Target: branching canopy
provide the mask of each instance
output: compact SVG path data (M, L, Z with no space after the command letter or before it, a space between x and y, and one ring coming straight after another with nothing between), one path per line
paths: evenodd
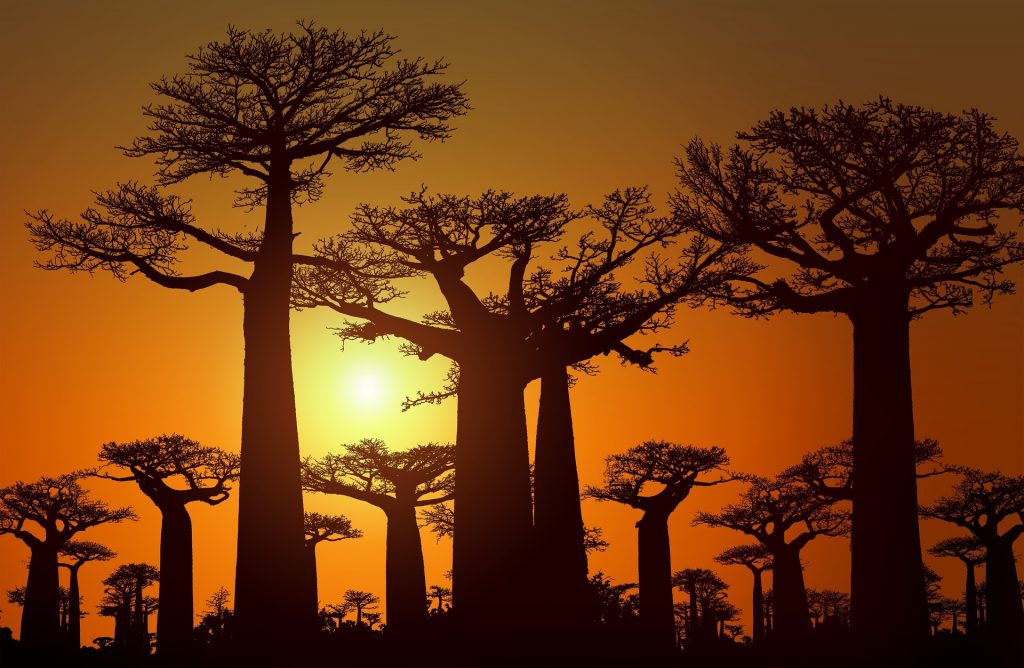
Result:
M308 547L314 547L321 542L335 542L347 539L359 538L363 536L362 531L353 527L350 519L342 515L327 515L307 511L304 515L304 524L305 542Z
M717 563L725 565L742 565L756 572L771 569L773 565L771 552L763 545L758 544L738 545L727 549L714 558Z
M985 472L974 469L965 469L962 480L955 486L953 495L940 498L934 503L921 509L921 515L926 518L939 519L966 528L986 545L1001 538L1012 542L1024 532L1024 476L1007 476L997 472ZM1021 521L1000 534L999 523L1015 516Z

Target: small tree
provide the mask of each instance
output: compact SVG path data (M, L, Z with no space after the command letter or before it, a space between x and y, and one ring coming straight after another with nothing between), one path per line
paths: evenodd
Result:
M729 613L733 618L738 611L734 613L724 607L728 585L713 572L707 569L684 569L673 574L673 584L687 594L687 605L686 650L706 646L717 638L721 613Z
M975 575L975 566L985 561L985 551L984 546L976 536L959 536L942 540L929 549L929 553L938 557L953 557L961 560L966 568L965 605L965 626L967 634L973 634L978 628L978 608L977 604L978 594Z
M765 634L765 628L763 612L764 602L762 579L762 572L772 568L772 554L763 544L735 546L724 551L714 558L716 562L723 565L741 565L749 569L753 576L753 597L751 610L753 617L753 642L758 643L764 642Z
M379 597L369 592L350 589L344 593L344 604L356 612L356 626L362 626L364 615L371 613L376 609L376 604L380 601Z
M393 168L399 161L418 158L414 140L445 140L452 130L450 122L469 108L459 85L435 82L447 70L445 62L398 58L393 37L382 32L347 33L301 22L293 33L253 32L230 27L225 42L211 42L189 58L187 72L151 84L164 103L144 107L151 134L138 138L123 152L130 157L155 157L161 186L175 185L193 176L240 174L251 181L239 191L238 205L265 207L264 225L254 233L235 234L197 223L184 200L131 182L97 196L97 206L84 212L81 223L57 219L47 210L35 214L29 226L36 248L49 254L43 268L76 271L108 270L121 281L137 272L163 287L193 291L221 284L237 289L243 297L244 377L241 450L245 471L245 492L240 495L236 600L242 633L261 642L292 635L280 632L280 625L312 632L316 622L316 590L302 544L302 505L289 331L289 294L295 257L292 204L319 199L330 162L354 172ZM214 251L235 265L240 261L252 267L248 276L222 269L183 276L176 267L192 241Z
M232 487L228 485L239 477L239 456L213 447L206 446L178 434L165 435L123 443L105 443L98 457L104 466L127 470L128 476L99 471L96 476L123 482L134 482L161 512L159 612L157 623L158 648L161 653L185 652L191 643L194 617L192 527L187 504L200 501L213 506L226 500Z
M584 493L587 498L619 502L644 512L638 524L640 607L641 619L653 643L661 647L672 647L675 639L672 594L672 577L668 519L681 502L687 498L693 488L715 485L732 480L732 476L726 474L712 479L704 479L707 474L722 473L729 460L723 449L679 445L663 441L647 441L619 455L607 457L603 485L599 487L588 487Z
M222 586L207 599L203 617L196 629L196 634L201 644L208 645L215 644L227 637L233 613L229 605L231 596L227 588Z
M427 594L428 607L431 601L436 601L436 606L432 612L439 614L445 612L445 604L450 605L452 598L452 594L451 589L436 585L431 585Z
M81 600L79 582L79 572L84 564L93 561L106 561L116 557L117 553L103 545L95 542L79 540L70 540L59 551L59 555L69 560L58 562L59 566L67 568L69 572L69 623L67 635L67 643L69 647L77 651L81 645Z
M304 523L305 545L308 559L313 560L314 574L316 574L316 547L323 542L337 542L342 540L359 538L363 536L362 531L351 526L351 520L343 515L328 515L312 512L304 512Z
M848 514L832 509L831 502L822 500L809 488L781 478L771 479L751 477L749 486L743 494L739 503L727 505L717 514L701 512L696 515L693 524L734 529L756 538L772 555L774 603L774 630L781 639L799 638L811 629L806 590L804 583L800 552L810 541L819 536L836 536L845 534L849 529ZM786 536L791 529L799 531L795 536Z
M386 606L389 628L405 630L423 622L427 616L422 601L426 588L421 540L417 520L417 509L451 500L453 495L455 458L455 446L431 444L419 445L405 451L391 452L381 440L365 439L359 443L345 445L345 454L329 454L319 459L308 458L303 461L303 487L308 491L348 496L371 504L381 509L387 518L386 561Z
M19 482L0 489L0 534L10 534L23 541L31 551L20 637L26 645L38 648L52 648L57 646L59 638L59 582L58 567L60 550L68 544L76 534L97 525L137 519L131 508L111 508L101 501L92 500L78 482L88 473L80 471L53 477L44 477L32 483Z
M965 469L963 479L955 486L953 495L940 498L934 503L921 509L922 516L952 523L969 530L985 547L988 623L998 637L1017 647L1021 642L1020 628L1024 628L1024 611L1012 544L1024 533L1024 476L1007 476L997 472L988 473L973 469ZM1018 521L1006 528L1005 520Z
M768 274L740 277L721 295L746 314L831 312L846 315L853 325L853 462L852 593L854 631L882 652L904 646L907 637L925 638L928 632L917 510L910 356L910 321L931 311L945 309L958 313L1012 291L1013 283L1002 275L1003 268L1024 259L1024 248L1002 215L1024 208L1024 161L1015 138L996 131L992 118L975 109L955 116L882 99L860 106L841 103L819 109L799 108L776 112L737 137L744 143L728 150L693 139L679 163L680 188L673 198L674 213L694 231L722 242L742 245L775 261Z
M115 618L114 647L133 654L150 654L149 628L149 616L157 607L157 600L145 595L145 589L159 581L160 573L156 567L145 563L128 563L120 566L102 582L106 586L101 613Z

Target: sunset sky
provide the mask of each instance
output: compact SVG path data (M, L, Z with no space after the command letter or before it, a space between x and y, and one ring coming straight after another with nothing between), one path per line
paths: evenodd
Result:
M432 191L474 195L490 187L525 194L565 192L578 208L619 187L648 184L661 211L675 183L673 159L692 136L725 143L776 108L868 101L881 94L950 113L976 107L998 118L998 128L1024 139L1024 94L1019 83L1024 5L1014 2L581 2L215 2L8 2L0 10L0 44L5 90L0 126L0 486L95 465L100 444L175 432L234 451L239 445L242 385L241 301L226 286L192 294L160 288L139 277L122 284L105 274L46 273L34 267L23 211L44 208L74 217L91 202L91 193L132 178L152 182L151 161L125 158L115 147L146 131L140 106L154 100L147 83L185 70L185 55L225 35L227 26L288 31L302 18L349 31L385 29L407 56L444 57L474 106L447 143L420 145L423 157L387 173L334 174L321 201L295 210L299 249L343 228L358 202L391 203L425 183ZM601 375L581 379L573 391L580 482L599 484L604 458L650 438L726 448L736 470L769 475L797 461L802 453L850 437L852 348L848 321L826 315L747 320L726 312L683 311L663 343L689 340L691 354L659 361L657 376L603 361ZM940 440L948 461L1017 475L1024 470L1024 298L1016 294L957 318L941 312L912 325L917 435ZM394 341L341 349L329 330L341 320L325 310L293 314L292 347L302 453L316 456L363 437L379 437L395 448L455 439L455 403L400 411L402 397L441 386L448 363L402 358ZM384 517L378 509L347 498L307 495L307 509L348 515L366 537L319 547L320 603L338 602L348 587L384 594ZM105 543L120 554L116 560L83 567L83 643L113 632L113 620L96 615L104 577L124 561L158 562L159 513L133 485L97 480L88 487L109 503L135 505L140 522L102 527L78 536ZM731 586L731 601L749 613L750 575L744 568L716 566L712 556L746 538L728 530L689 527L695 510L716 510L742 490L739 483L694 491L671 518L673 568L714 567ZM218 586L233 588L236 502L193 507L196 611ZM617 581L636 581L636 510L586 500L584 522L602 528L611 548L591 557L591 572L602 570ZM231 208L234 180L195 178L172 191L191 200L199 222L229 230L253 229L263 214ZM848 541L820 538L804 552L807 586L848 590ZM25 582L28 549L14 537L0 537L0 624L18 630L20 610L1 593ZM440 584L451 565L451 543L423 531L428 584ZM931 559L949 597L960 596L964 578L959 561ZM423 280L399 308L412 316L438 307L437 296ZM958 531L928 520L921 529L925 547ZM942 476L921 483L922 502L946 492L953 480ZM537 386L527 388L528 420L534 425ZM207 269L203 255L184 268Z

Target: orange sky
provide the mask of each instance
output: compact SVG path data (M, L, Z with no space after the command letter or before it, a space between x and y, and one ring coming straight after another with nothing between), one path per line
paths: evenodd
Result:
M423 147L424 158L389 173L335 174L322 201L296 211L300 247L341 227L357 202L390 202L425 183L433 190L468 193L499 187L523 194L565 192L578 207L617 187L649 183L660 206L673 186L672 159L693 135L724 142L777 107L865 101L880 94L950 112L975 106L999 118L999 127L1024 139L1024 100L1014 71L1024 59L1020 3L537 2L509 4L298 2L57 3L5 2L0 37L6 96L0 111L0 485L92 465L100 443L176 431L226 449L238 449L242 380L241 307L237 294L226 288L191 294L165 290L138 278L121 285L106 275L76 276L34 270L22 212L44 207L72 216L90 202L90 192L129 178L150 179L152 164L122 157L114 148L145 130L139 106L152 100L147 82L184 70L184 55L223 35L227 25L288 30L297 18L312 18L328 27L386 29L408 55L444 56L474 105L449 143ZM736 469L768 475L796 461L803 452L848 437L851 405L849 325L828 315L749 321L722 312L683 312L674 333L690 341L692 354L662 361L657 377L607 363L601 376L583 379L573 391L581 481L598 483L604 457L649 438L726 447ZM1024 299L1013 295L963 317L932 315L912 328L917 434L940 439L950 461L1015 473L1024 471ZM441 384L447 364L403 359L389 342L341 351L326 328L339 321L326 311L293 316L293 354L302 450L311 455L366 436L381 437L394 447L454 439L454 404L399 412L401 397ZM341 497L309 496L309 509L345 513L367 534L362 539L320 546L320 601L336 602L347 587L383 593L383 515L375 508ZM99 480L90 486L101 499L138 508L141 522L95 529L80 537L104 542L121 553L115 562L87 565L82 572L86 611L95 612L103 579L120 561L157 561L158 514L135 487ZM197 609L218 586L233 587L235 503L194 507ZM673 567L715 567L711 557L744 537L726 530L689 527L695 509L717 509L740 489L734 485L696 490L672 517ZM636 580L635 510L586 501L585 521L602 527L612 547L590 562L619 581ZM193 199L198 219L229 230L257 224L259 214L231 209L231 182L198 178L174 190ZM848 548L845 540L819 539L805 551L808 587L847 589ZM27 549L13 537L0 538L0 591L24 584ZM452 545L424 533L428 582L442 584ZM720 568L737 606L749 607L749 576L744 568ZM958 596L963 584L960 563L935 562L949 596ZM112 633L112 621L91 613L83 622L83 641ZM926 546L954 531L930 520L922 525ZM939 478L922 483L923 501L945 492L950 480ZM18 628L19 609L0 600L0 624ZM430 309L431 293L421 291L403 307L413 313ZM381 386L379 400L364 400L354 388L370 380Z

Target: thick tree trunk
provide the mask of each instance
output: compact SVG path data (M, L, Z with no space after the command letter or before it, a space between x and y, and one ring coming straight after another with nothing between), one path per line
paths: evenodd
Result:
M584 546L584 529L581 509L568 375L564 366L558 365L546 371L542 377L537 429L534 482L535 569L538 591L544 592L549 604L543 607L541 622L546 630L563 634L583 627L589 617L588 605L587 558Z
M773 578L774 628L777 638L784 642L802 638L811 631L811 623L808 602L798 550L788 546L773 551Z
M753 586L753 599L752 603L753 625L753 639L754 643L762 643L765 636L764 613L764 600L762 578L762 571L758 569L751 569L753 574L754 581Z
M157 648L160 655L172 655L187 652L191 645L193 622L193 571L192 526L189 514L184 504L172 502L160 505L162 516L160 554L159 608L157 620Z
M674 620L672 591L671 558L668 525L668 514L648 510L638 523L638 561L640 612L641 621L645 629L650 647L664 649L673 647L674 641Z
M986 587L988 628L993 639L1003 648L1012 652L1019 652L1024 642L1024 611L1022 607L1021 592L1017 575L1012 542L1003 538L986 545Z
M20 631L20 639L27 647L50 649L56 646L59 640L60 620L58 553L56 548L44 543L32 546Z
M965 602L965 630L968 635L973 634L977 629L978 625L977 602L977 590L975 574L975 566L973 562L969 561L965 561L966 572Z
M404 503L400 501L394 508L387 510L386 557L386 610L388 627L400 633L420 628L427 616L426 586L421 538L416 516L416 509L411 500Z
M858 313L852 314L854 347L853 473L853 514L851 545L851 600L853 629L867 652L888 652L907 647L907 642L928 637L928 619L919 533L914 444L914 424L909 343L909 319L906 295L883 286L875 299L865 299Z
M138 654L149 654L150 646L149 640L148 617L145 611L145 607L142 582L138 580L134 590L134 603L133 605L134 613L131 624L131 631L129 639L129 643L131 651Z
M243 641L287 644L316 630L316 603L315 578L304 550L303 513L298 442L289 334L292 230L289 175L274 164L271 172L282 175L269 185L264 239L244 296L243 330L245 349L236 582L236 628Z
M80 598L79 571L81 567L85 562L80 562L73 565L69 568L69 616L68 623L67 644L69 648L76 651L80 649L81 645L81 611Z
M453 550L453 612L468 644L486 644L490 635L514 637L522 633L533 588L528 575L531 561L532 513L529 472L529 457L523 395L524 383L514 362L502 357L506 351L496 349L488 352L495 358L460 360L456 451L455 530Z

